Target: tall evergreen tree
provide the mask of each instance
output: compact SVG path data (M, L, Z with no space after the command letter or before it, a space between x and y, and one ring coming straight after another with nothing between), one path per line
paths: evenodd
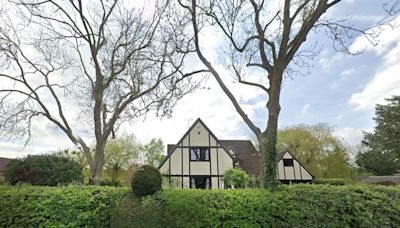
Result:
M385 100L389 103L382 105L376 105L375 118L376 125L372 133L364 132L364 137L362 143L366 148L366 150L359 152L356 158L356 163L362 168L377 175L391 175L400 171L400 96L394 96Z

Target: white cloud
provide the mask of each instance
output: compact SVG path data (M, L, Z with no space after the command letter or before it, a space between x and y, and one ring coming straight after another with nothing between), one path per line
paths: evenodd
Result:
M347 82L352 74L356 73L356 70L354 69L348 69L343 71L338 75L340 76L336 78L330 86L331 89L336 89L343 85L346 81Z
M379 72L375 74L372 80L368 82L366 86L359 92L353 94L349 100L349 104L356 110L361 110L369 108L373 108L377 104L385 104L385 99L395 94L400 94L400 75L397 73L400 72L400 63L395 65L388 67Z
M346 57L346 54L339 52L335 53L332 57L332 53L329 51L324 51L321 53L321 57L319 60L319 65L321 68L321 69L326 71L330 69L335 66L335 64L342 60Z
M355 69L347 69L343 71L340 73L341 78L342 77L347 77L351 75L355 72Z
M160 119L151 114L148 115L145 121L136 121L130 126L127 125L121 130L134 133L141 142L148 142L151 138L158 137L162 138L165 144L172 144L177 143L190 126L197 118L201 118L214 134L221 139L249 139L245 132L248 129L241 129L242 119L237 113L230 101L218 86L212 77L207 84L212 89L208 90L200 90L188 95L181 100L174 109L173 113L171 118ZM255 117L257 106L252 106L243 104L244 109L251 119ZM251 93L252 88L241 91Z
M309 110L311 105L309 104L305 104L302 109L302 114L307 114Z
M372 108L377 104L384 104L385 100L384 99L391 96L400 94L400 32L387 25L381 33L379 37L379 44L375 46L371 45L365 37L358 37L350 48L354 51L365 49L367 51L371 52L380 57L382 62L380 67L376 71L371 80L366 83L362 90L352 94L352 95L348 102L354 110L360 110ZM400 16L392 23L400 24Z
M344 140L351 145L355 145L360 144L363 137L362 132L362 130L356 129L349 127L345 127L340 129L335 130L334 134L340 138Z

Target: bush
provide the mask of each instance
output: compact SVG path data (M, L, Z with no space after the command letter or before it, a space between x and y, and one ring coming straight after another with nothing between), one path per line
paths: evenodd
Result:
M75 182L82 183L82 172L78 163L68 158L54 155L34 155L19 159L13 160L6 168L4 176L7 182L13 185L20 183L28 183L34 185L51 186L64 185Z
M400 227L400 188L372 186L349 186L313 185L298 184L293 186L279 186L277 190L273 192L262 189L256 189L214 190L210 191L198 190L165 190L156 196L163 206L162 223L165 227Z
M84 187L80 186L56 187L43 187L19 185L21 186L0 186L0 206L1 210L0 217L0 227L109 227L112 210L116 207L127 194L127 188L117 188L93 186Z
M158 169L152 166L147 165L143 165L145 166L140 167L138 171L134 173L131 183L132 189L134 194L139 197L145 196L153 194L158 191L161 190L162 178L160 173Z
M154 195L141 198L141 199L136 198L133 194L129 194L116 208L113 213L111 217L110 227L125 227L129 228L134 227L150 227L155 228L160 227L164 227L162 224L162 208L159 202L153 197Z
M224 174L224 178L223 176L224 182L226 187L235 188L242 188L246 187L246 186L249 181L249 177L246 172L245 173L242 169L236 168L235 168L227 170Z
M121 182L118 180L105 180L100 182L100 186L110 186L117 187L121 187Z
M326 184L340 186L346 185L351 183L351 180L347 179L337 178L321 179L316 178L316 179L313 180L312 183L317 184Z
M391 181L378 181L380 182L375 182L372 184L382 185L387 186L391 186L396 185L396 183Z

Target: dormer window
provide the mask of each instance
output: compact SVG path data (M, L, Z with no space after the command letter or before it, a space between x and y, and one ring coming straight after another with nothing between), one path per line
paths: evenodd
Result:
M190 161L209 161L210 159L210 151L208 147L193 147L191 148L190 149Z

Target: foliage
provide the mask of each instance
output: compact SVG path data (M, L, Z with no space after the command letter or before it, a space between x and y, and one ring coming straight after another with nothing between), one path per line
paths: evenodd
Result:
M128 170L127 170L123 180L124 185L128 187L131 186L131 181L134 174L139 170L140 166L140 164L134 163L133 163L129 166Z
M75 182L82 183L82 172L79 164L65 157L60 157L56 155L33 155L20 159L13 160L6 168L4 176L7 182L13 185L20 183L28 183L33 185L56 186L61 184L63 185Z
M133 194L128 194L124 199L120 205L115 209L111 217L111 227L124 227L128 228L135 227L150 227L154 228L161 227L166 227L162 225L162 208L160 204L153 199L155 198L144 197L141 199L136 198Z
M275 135L267 138L265 144L266 151L264 152L266 156L265 155L264 167L264 173L261 175L264 176L263 182L263 186L264 188L268 188L272 190L276 188L279 182L276 177L277 175L277 163L276 159L277 153L277 138Z
M321 178L317 178L313 180L312 183L317 184L327 184L340 186L350 184L351 182L351 180L350 179L336 178L327 178L325 179Z
M90 186L88 187L70 186L66 187L44 187L24 186L15 187L9 186L0 186L0 206L1 210L0 217L0 227L109 227L110 223L110 216L113 208L124 198L127 193L127 189L123 188L97 187Z
M233 188L242 188L246 187L246 186L249 181L249 177L246 172L239 168L234 168L226 171L223 175L225 177L223 177L225 184L225 186Z
M343 141L333 134L333 129L329 126L325 124L317 124L315 125L300 125L284 128L278 132L278 144L277 146L279 150L288 150L315 176L319 178L349 178L352 172L352 168L349 161L349 156L348 149Z
M62 150L57 151L55 154L58 156L62 157L66 157L78 163L81 168L82 172L83 170L83 169L87 167L88 164L85 156L83 151L81 150L62 149Z
M361 186L349 185L343 186L321 185L298 185L290 186L279 186L275 192L262 189L207 190L183 189L165 190L156 194L138 199L128 192L127 188L116 188L93 186L85 187L73 186L63 187L15 186L0 186L0 227L178 227L319 227L400 227L400 187L366 185Z
M366 148L358 153L356 157L356 164L376 175L390 175L394 174L400 170L400 96L394 96L386 100L388 103L384 105L376 105L375 112L375 119L376 125L372 133L364 132L364 136L362 143Z
M396 183L391 181L378 181L380 182L376 182L373 184L388 186L396 185Z
M164 144L160 137L159 139L152 138L150 142L147 144L142 146L142 150L144 154L146 164L151 165L155 167L158 167L164 159L165 157L165 155L163 155L164 151Z
M323 227L400 227L400 189L393 187L363 186L302 185L301 185L279 186L275 192L262 189L228 190L215 190L211 191L199 190L165 190L157 195L163 208L162 223L164 227Z
M108 186L119 187L121 186L121 182L118 180L105 180L100 182L100 186Z
M104 167L107 173L110 177L112 181L117 181L118 178L121 177L123 171L127 170L130 164L135 160L139 158L140 145L135 136L133 135L125 135L108 141L105 147L105 162Z
M248 187L251 188L259 188L260 186L260 180L258 176L255 176L253 175L249 177Z
M133 175L132 179L131 184L133 192L135 195L140 197L149 195L153 194L158 191L161 190L162 178L160 173L158 169L152 166L146 165L144 165Z

